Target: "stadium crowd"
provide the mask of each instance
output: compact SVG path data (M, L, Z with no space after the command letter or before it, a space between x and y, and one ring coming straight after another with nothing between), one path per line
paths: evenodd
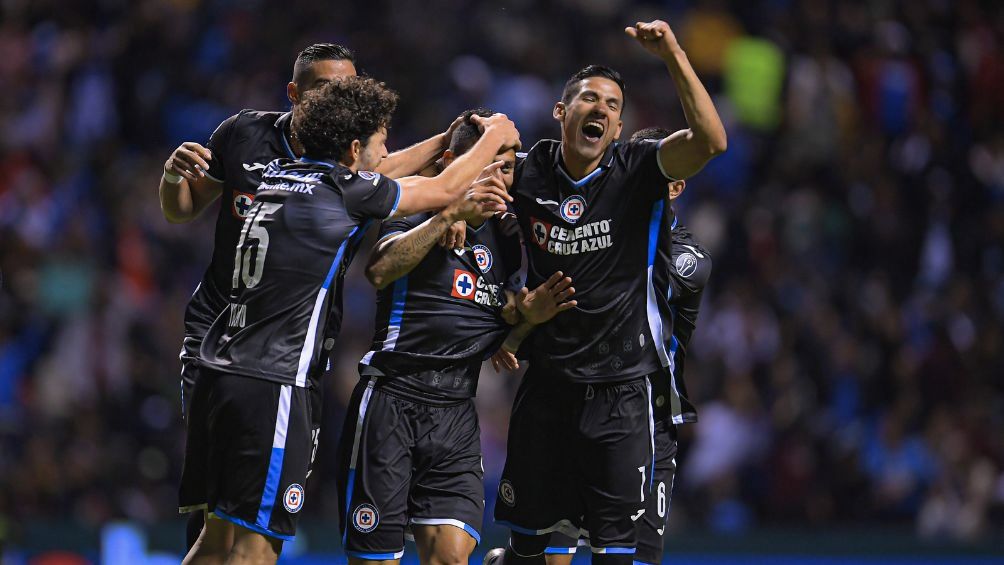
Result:
M730 150L693 179L679 202L678 214L712 253L715 265L689 358L687 379L701 422L684 430L670 527L735 532L776 524L911 524L920 535L975 540L1004 528L1004 14L993 2L928 0L851 3L820 0L709 1L549 0L332 3L209 0L80 1L32 0L0 4L0 401L0 542L33 520L71 519L88 526L123 517L149 524L174 520L183 447L178 380L183 308L209 260L214 213L191 225L170 225L161 216L155 191L164 160L181 140L204 141L219 122L241 108L287 108L284 89L297 50L319 40L352 46L362 72L387 82L402 95L388 145L397 149L443 129L465 108L484 105L511 116L526 142L558 135L550 110L567 75L589 62L613 65L627 78L626 134L644 126L682 127L683 119L669 78L623 36L623 25L659 17L670 22L726 121ZM348 274L345 323L327 393L320 468L309 486L306 521L337 515L332 462L344 403L357 377L356 363L370 343L374 294L357 265ZM479 396L489 494L501 470L509 408L518 378L487 369Z

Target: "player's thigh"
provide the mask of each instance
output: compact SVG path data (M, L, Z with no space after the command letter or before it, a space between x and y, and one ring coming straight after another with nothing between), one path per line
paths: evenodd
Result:
M584 479L582 493L586 501L585 527L589 532L593 553L608 546L633 547L635 538L635 521L643 514L645 502L650 494L653 468L653 424L651 419L649 390L645 379L617 385L597 386L593 396L584 407L582 415L580 444L577 455Z
M420 562L424 565L456 565L468 562L468 558L475 548L477 543L473 537L469 535L462 529L449 525L415 525L411 526L419 554Z
M205 519L205 512L195 512L204 516L201 529L192 542L187 555L183 560L184 565L197 565L223 563L232 548L234 539L234 528L231 523L217 519Z
M479 542L484 510L483 470L478 419L473 401L469 400L455 405L442 407L432 406L423 407L422 425L417 431L418 440L413 451L413 475L408 504L409 523L413 530L418 526L444 526L460 536L471 539L475 545Z
M354 431L342 438L353 443L344 449L339 461L344 507L339 509L343 516L340 525L345 551L350 558L378 561L399 559L403 553L405 530L408 518L408 500L412 471L411 451L414 444L414 406L410 402L376 390L365 380L363 394L348 417L353 419Z
M227 565L264 565L277 562L282 549L283 541L274 537L264 535L258 532L250 530L241 526L234 526L234 543L227 560Z

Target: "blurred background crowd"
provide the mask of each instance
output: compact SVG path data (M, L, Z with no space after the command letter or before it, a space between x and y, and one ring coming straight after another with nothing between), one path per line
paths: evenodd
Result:
M388 145L398 149L444 129L458 112L481 104L506 113L518 124L525 144L559 134L550 111L568 74L591 62L619 68L628 83L624 134L646 126L686 127L665 68L622 34L623 25L658 18L669 21L726 121L730 149L690 181L677 213L711 252L715 265L688 360L687 381L699 408L701 422L684 430L670 528L738 532L780 525L827 527L898 524L926 537L971 541L1002 535L1004 521L1004 12L994 0L803 1L458 0L343 2L239 0L5 0L0 3L0 432L0 541L16 545L27 524L60 520L91 527L122 517L142 524L179 523L175 498L184 441L178 394L183 310L210 257L215 206L193 225L169 225L161 216L155 189L166 157L183 140L204 142L219 122L241 108L286 109L285 89L297 51L312 42L333 41L355 49L358 68L402 93ZM333 519L338 506L332 463L345 402L371 335L374 293L361 275L362 255L348 275L343 333L328 390L319 467L309 487L304 522ZM506 422L517 376L484 371L479 397L490 503L504 455Z

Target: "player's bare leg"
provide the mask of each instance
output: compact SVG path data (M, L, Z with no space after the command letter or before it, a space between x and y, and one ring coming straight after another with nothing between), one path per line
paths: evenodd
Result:
M477 542L465 531L452 525L428 525L422 526L412 525L411 529L414 536L419 554L420 564L425 565L457 565L467 563L470 555L474 550Z
M550 554L546 555L546 565L570 565L573 559L574 555L572 554Z
M204 525L201 532L183 561L183 565L223 565L230 551L234 541L234 526L230 523L223 520L208 518L203 511Z
M266 536L260 533L249 530L240 526L233 526L234 532L234 541L233 546L225 562L228 565L272 565L276 563L282 548L282 540Z

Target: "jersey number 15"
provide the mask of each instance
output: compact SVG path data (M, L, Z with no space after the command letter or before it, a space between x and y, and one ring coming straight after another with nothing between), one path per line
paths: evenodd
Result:
M264 219L279 210L283 205L274 203L260 202L255 202L246 217L236 249L232 285L233 289L237 289L239 282L243 282L245 288L253 288L259 283L262 277L265 258L268 250L269 240L268 231L259 223ZM245 250L245 242L249 243ZM256 244L250 241L256 239Z

